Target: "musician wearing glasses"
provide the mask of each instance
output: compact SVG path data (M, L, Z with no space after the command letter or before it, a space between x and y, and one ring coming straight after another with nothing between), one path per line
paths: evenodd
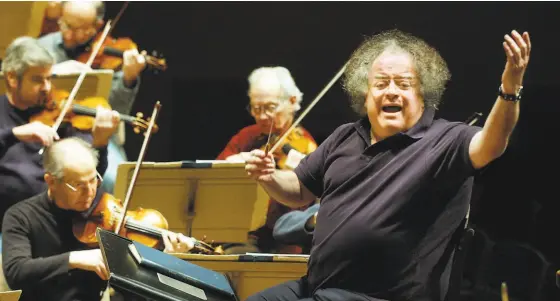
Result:
M115 132L119 123L119 116L118 112L102 109L98 110L95 119L93 129L89 131L81 131L74 128L69 124L63 123L57 131L41 122L30 122L31 118L43 110L42 106L47 102L51 88L52 67L54 60L50 53L37 43L36 39L28 37L16 38L8 47L2 65L2 70L6 81L7 91L5 95L0 96L0 221L8 208L14 204L44 191L46 187L43 176L44 172L39 152L42 147L51 145L57 139L66 137L77 136L90 143L99 151L100 159L97 169L102 175L107 166L107 145L110 138Z
M107 272L101 252L98 246L91 248L83 244L73 235L73 223L77 219L87 218L95 206L103 192L98 189L102 182L100 175L96 168L98 164L98 151L79 138L61 139L45 149L43 157L44 179L47 184L46 190L11 207L6 213L3 224L4 246L2 251L4 276L10 289L21 289L23 292L21 300L69 301L78 300L100 300L100 293L106 288ZM165 252L179 253L188 251L194 247L194 240L181 234L166 231L162 234Z
M49 50L54 57L57 64L55 67L59 70L69 69L75 72L80 71L86 64L74 64L74 60L89 47L93 48L91 44L103 27L104 22L105 6L102 1L64 1L61 5L61 16L58 22L61 31L48 34L38 39L39 43ZM122 70L114 72L109 101L111 108L122 114L129 115L139 89L140 79L140 73L146 68L146 61L143 55L139 53L137 49L124 50ZM118 164L126 160L126 154L124 148L124 134L113 136L108 147L108 168L103 176L105 181L103 185L108 192L112 193ZM124 128L119 131L123 133Z
M249 297L247 301L304 300L346 301L417 300L441 301L448 299L457 234L462 234L462 223L468 211L475 173L502 155L505 151L519 115L523 77L529 61L531 46L528 32L521 34L516 31L506 34L501 42L506 56L505 66L500 81L497 77L496 94L487 97L494 100L494 105L482 128L434 117L450 75L447 65L437 50L421 39L397 30L390 30L367 38L351 56L345 71L344 88L349 93L354 109L363 116L355 122L341 125L312 153L305 157L294 171L276 170L274 157L260 150L252 150L245 169L272 197L289 206L296 207L309 204L320 196L321 202L316 218L307 275L298 280L286 282ZM501 63L504 57L499 56L495 59Z
M245 127L232 137L217 159L222 160L240 161L244 162L248 157L251 150L257 148L265 148L268 142L270 147L292 126L296 112L300 110L303 95L296 85L288 69L281 67L261 67L253 71L248 78L249 86L248 95L250 100L247 109L255 121L255 124ZM300 253L301 249L295 246L283 246L276 243L272 237L272 230L277 219L291 209L273 200L270 200L265 226L250 234L249 244L241 247L228 248L225 252L242 253L248 251L292 253ZM317 145L312 136L303 127L297 126L289 137L274 153L278 161L284 163L276 168L291 169L295 168L302 158L316 149Z

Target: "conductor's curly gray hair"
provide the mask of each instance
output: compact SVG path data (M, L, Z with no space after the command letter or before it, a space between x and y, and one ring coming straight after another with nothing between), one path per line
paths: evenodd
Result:
M369 75L373 62L382 54L386 51L404 52L410 55L412 58L415 70L418 75L420 82L420 93L424 100L425 106L437 109L440 104L445 87L451 75L445 61L437 51L421 39L404 32L394 29L377 34L366 39L351 56L344 74L343 81L343 87L349 95L353 109L360 115L365 115L366 113L364 106L368 89Z

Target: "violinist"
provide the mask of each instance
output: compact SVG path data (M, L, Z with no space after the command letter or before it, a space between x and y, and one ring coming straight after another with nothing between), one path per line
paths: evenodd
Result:
M106 288L107 273L101 252L98 247L90 248L80 242L73 232L73 222L95 204L96 195L100 195L101 178L96 169L97 163L97 151L81 139L75 138L68 138L56 142L47 148L44 154L45 180L48 186L46 190L13 206L7 211L4 221L3 269L8 286L12 289L21 289L23 293L20 300L71 301L100 300L100 292ZM171 232L164 232L163 237L166 252L186 252L193 248L195 242L188 237Z
M62 6L62 14L59 20L60 31L48 34L39 38L39 43L49 50L54 56L56 63L62 63L70 60L74 60L88 48L98 35L104 24L105 4L101 1L63 1ZM146 66L146 60L136 49L124 50L122 70L114 72L109 102L110 106L119 113L129 115L139 89L140 80L139 76ZM126 160L126 154L124 148L124 138L116 134L111 140L109 146L109 165L104 175L104 187L108 192L112 192L118 164Z
M103 109L99 109L95 118L93 129L89 131L81 131L67 124L63 124L56 133L51 127L39 122L28 122L32 117L41 113L44 105L48 102L51 88L51 69L54 62L52 55L33 38L27 37L21 37L16 39L7 47L2 66L7 88L7 94L0 96L0 219L4 216L5 211L12 205L43 191L46 187L43 177L44 171L39 152L41 148L52 144L56 139L73 136L79 137L92 144L100 152L100 159L97 168L102 175L107 166L107 143L116 130L119 122L119 116L117 112Z
M229 142L217 158L218 160L245 161L251 149L264 147L270 134L276 137L281 136L293 123L295 114L301 107L302 95L288 69L281 67L262 67L253 71L248 78L249 86L249 100L248 111L255 120L255 124L241 129ZM267 215L266 225L249 234L249 243L242 246L233 246L228 248L227 253L242 253L250 251L289 253L301 253L301 247L282 245L274 241L271 233L277 218L292 210L288 207L270 199ZM304 156L312 152L317 146L309 132L302 127L297 127L294 131L295 141L289 141L276 153L277 160L289 158L288 163L277 168L293 169ZM290 144L297 145L296 149ZM286 148L292 148L285 152Z

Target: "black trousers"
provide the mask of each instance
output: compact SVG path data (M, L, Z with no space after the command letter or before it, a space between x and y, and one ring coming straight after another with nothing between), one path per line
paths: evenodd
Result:
M312 294L308 289L307 281L305 277L298 280L289 281L257 293L247 298L246 301L388 301L386 300L374 298L363 294L340 289L332 288L320 289Z

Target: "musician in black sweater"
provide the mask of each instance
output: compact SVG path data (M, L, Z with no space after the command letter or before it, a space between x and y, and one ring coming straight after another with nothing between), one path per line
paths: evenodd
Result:
M44 179L48 187L46 191L10 207L6 213L3 223L3 269L7 283L11 289L23 289L22 301L32 300L73 301L100 300L100 295L106 286L107 272L100 248L90 249L75 238L72 231L72 221L78 215L87 215L88 210L96 205L101 178L96 169L98 158L97 151L89 144L78 138L67 138L53 143L44 153L43 165L45 169ZM164 233L165 252L185 252L193 248L194 240L181 234Z

